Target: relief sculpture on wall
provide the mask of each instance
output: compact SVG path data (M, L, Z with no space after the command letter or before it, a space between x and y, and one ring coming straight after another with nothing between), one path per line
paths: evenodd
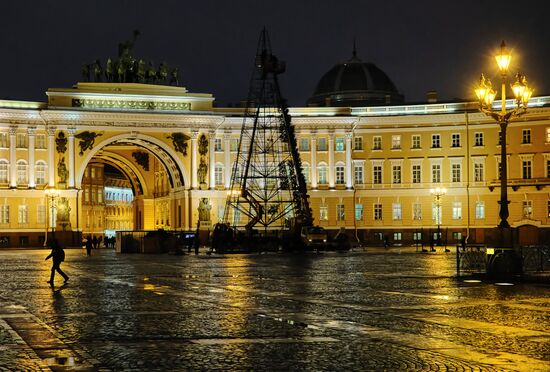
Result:
M79 155L83 155L85 151L89 149L91 150L92 149L95 142L95 138L102 135L97 133L88 131L84 131L75 135L75 138L77 138L80 140L79 143L80 150Z

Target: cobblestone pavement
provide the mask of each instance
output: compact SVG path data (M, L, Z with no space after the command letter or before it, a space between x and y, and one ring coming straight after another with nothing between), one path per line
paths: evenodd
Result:
M169 370L318 370L406 371L417 370L550 371L550 287L544 284L498 283L458 280L454 276L455 255L442 253L424 254L411 251L247 255L120 255L108 250L96 251L88 258L81 250L66 250L67 258L62 267L70 277L68 284L62 285L59 276L53 290L47 283L51 261L44 261L46 250L8 250L0 253L0 370L160 371Z

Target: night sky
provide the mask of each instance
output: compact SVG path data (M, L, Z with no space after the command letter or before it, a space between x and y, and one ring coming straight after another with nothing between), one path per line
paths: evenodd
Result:
M473 96L470 89L482 71L496 79L497 73L491 55L503 38L515 51L512 66L514 70L521 69L535 88L535 95L550 94L550 75L547 70L550 59L550 3L546 1L403 1L331 0L302 1L296 0L264 1L193 1L91 1L28 1L4 1L0 12L1 68L0 99L46 101L45 91L50 87L70 87L81 78L81 64L117 56L118 43L131 39L133 30L139 29L141 33L134 48L134 57L180 67L181 84L196 93L213 93L219 106L238 102L246 96L259 33L264 25L268 28L274 53L287 63L287 72L281 78L282 92L292 106L303 106L313 92L320 77L335 64L350 59L356 37L358 55L364 62L373 62L388 74L408 102L424 102L426 91L438 90L440 100L468 99Z

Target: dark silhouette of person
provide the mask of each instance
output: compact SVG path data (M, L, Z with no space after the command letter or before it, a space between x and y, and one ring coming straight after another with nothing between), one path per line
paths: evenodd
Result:
M98 248L100 248L103 241L103 236L100 236L98 239L97 249Z
M87 256L91 256L91 253L93 245L92 239L89 237L86 241L85 245L86 247Z
M44 259L47 260L52 257L52 265L50 279L48 282L53 288L54 282L55 270L64 278L64 283L66 283L70 278L61 270L60 265L65 259L65 253L63 249L56 239L52 239L49 244L52 250L50 254Z
M92 241L94 250L95 249L97 249L98 245L98 240L96 236L93 236Z

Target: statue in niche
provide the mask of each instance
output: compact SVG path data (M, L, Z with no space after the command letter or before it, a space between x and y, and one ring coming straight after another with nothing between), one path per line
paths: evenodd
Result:
M210 212L212 207L209 202L209 198L201 198L199 202L198 211L199 217L199 221L210 221L211 215L210 217Z
M198 165L197 177L199 184L205 184L206 182L206 176L208 168L205 161L204 162L204 158L201 158L199 166Z
M66 165L64 161L64 157L62 157L59 161L57 166L57 170L59 181L59 183L66 183L68 176L68 171Z
M149 153L140 151L136 151L132 153L132 155L137 164L141 166L145 171L149 171Z
M60 131L55 141L56 143L56 151L59 153L65 153L66 150L67 140L63 131Z
M181 133L173 133L169 136L166 138L172 139L173 144L175 151L180 152L185 156L187 155L188 141L190 137L180 132Z
M205 135L203 134L202 134L199 139L198 144L198 151L201 156L203 156L207 154L208 150L208 141Z
M56 206L57 212L56 210L57 223L61 228L62 231L67 231L71 229L70 218L70 213L71 209L70 207L68 198L64 197L60 197L57 201Z
M86 131L80 133L75 135L75 139L76 138L80 139L79 144L80 150L79 155L81 155L82 156L85 151L89 149L92 149L95 142L95 138L102 135L103 134L98 134L94 132Z

